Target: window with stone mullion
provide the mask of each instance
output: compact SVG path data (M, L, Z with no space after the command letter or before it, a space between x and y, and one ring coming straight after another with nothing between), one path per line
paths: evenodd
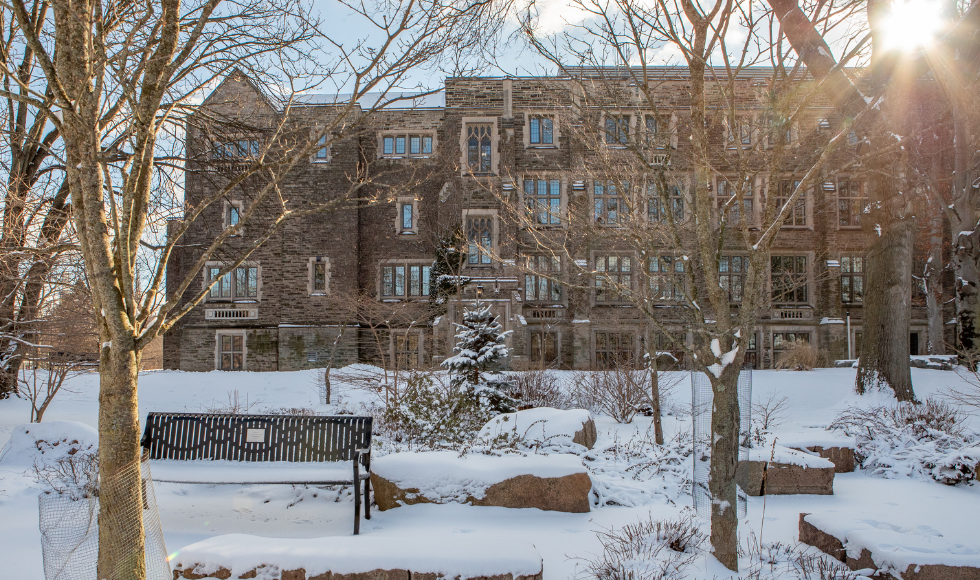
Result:
M552 179L543 179L525 178L524 183L524 197L529 219L534 225L560 225L561 197L561 191L560 180Z
M563 299L561 285L555 280L560 276L561 268L560 257L547 255L527 256L527 272L525 276L525 290L526 300L530 302L559 302Z

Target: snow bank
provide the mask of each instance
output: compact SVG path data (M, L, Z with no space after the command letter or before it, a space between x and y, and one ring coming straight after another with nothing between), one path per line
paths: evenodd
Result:
M14 428L10 438L0 453L0 467L15 471L33 470L36 461L40 464L54 464L58 459L81 452L94 453L98 448L98 433L94 428L86 424L72 421L51 421L49 422L21 424Z
M926 565L938 565L980 567L980 545L960 543L948 540L937 530L927 525L901 526L889 523L881 513L834 513L808 514L803 518L819 529L841 539L849 557L859 558L863 549L868 549L876 566L905 573L909 566Z
M434 573L447 578L489 577L510 573L515 576L539 574L542 570L542 558L534 546L528 543L496 539L488 537L465 539L455 536L434 537L430 534L387 537L373 535L300 539L273 539L240 534L232 534L213 537L180 549L171 560L172 567L201 565L199 571L216 572L220 567L228 568L235 578L258 567L273 565L282 570L305 569L307 578L329 572L336 574L362 573L378 569L388 570L399 569L419 573Z
M404 489L418 489L420 494L431 499L454 499L463 503L469 495L477 499L484 499L486 491L490 486L521 475L531 475L542 478L557 478L587 471L579 457L574 455L536 455L520 456L514 455L496 456L473 454L461 456L452 450L416 453L395 453L372 460L372 472Z
M591 413L585 409L561 410L547 407L543 407L502 414L489 421L479 432L478 439L484 442L489 442L499 437L516 438L529 443L541 445L570 445L576 433L583 430L585 424L593 420Z
M805 468L834 468L834 464L827 459L794 449L793 449L778 444L774 446L760 447L753 448L749 450L749 461L773 462L777 463L801 466Z

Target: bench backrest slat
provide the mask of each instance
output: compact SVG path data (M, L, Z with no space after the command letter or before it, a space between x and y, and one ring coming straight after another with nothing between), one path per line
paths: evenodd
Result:
M355 449L370 449L372 417L347 416L224 415L193 413L150 413L147 417L142 443L151 459L261 461L319 462L353 460Z

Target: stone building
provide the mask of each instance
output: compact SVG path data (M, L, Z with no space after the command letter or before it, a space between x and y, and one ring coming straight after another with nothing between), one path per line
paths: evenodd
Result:
M173 295L190 276L182 300L190 300L217 276L223 261L251 247L257 238L269 236L236 270L219 279L204 298L164 338L164 367L187 370L295 370L367 361L401 368L434 365L452 353L454 328L462 306L477 299L492 303L509 335L512 367L598 368L623 357L670 349L627 299L583 273L600 271L604 279L650 290L680 338L694 340L677 314L677 272L683 268L684 248L669 247L651 256L614 235L624 220L691 219L685 109L690 100L683 69L661 69L656 106L620 86L626 96L595 98L565 80L541 77L449 78L439 94L358 113L356 130L334 127L343 137L290 167L278 193L253 206L250 201L266 184L258 175L242 181L193 220L168 266L168 291ZM860 354L865 233L859 225L866 199L859 165L847 172L832 170L792 210L773 247L768 299L746 359L758 368L770 368L781 349L796 340L808 341L834 360ZM188 129L186 195L189 213L226 183L265 146L254 127L276 127L284 112L248 79L235 72L204 103L221 126L202 123ZM773 71L755 68L741 73L736 88L735 121L719 106L707 127L717 154L711 187L722 207L730 187L725 161L741 150L766 150L758 93ZM815 98L785 136L792 152L779 188L792 187L813 153L843 121L832 116L830 106ZM645 195L655 180L648 174L607 177L603 155L641 137L669 176L667 199ZM431 270L439 244L459 230L467 242L459 292L439 303L431 299L436 283ZM342 102L326 96L305 95L290 106L290 123L279 135L300 135L336 121ZM731 209L730 218L760 224L766 180L759 177L740 208ZM744 266L737 251L724 258L722 279L737 304ZM913 295L912 354L926 353L926 312ZM230 225L248 216L246 228L223 242L215 256L198 272L201 251ZM357 201L331 211L301 212L352 193ZM267 234L284 207L299 213ZM854 155L862 140L852 134L843 155ZM574 216L586 216L592 225L579 228Z

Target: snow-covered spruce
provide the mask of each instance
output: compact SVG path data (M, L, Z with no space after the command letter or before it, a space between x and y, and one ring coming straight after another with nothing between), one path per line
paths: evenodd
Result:
M453 385L467 385L470 395L476 398L480 405L499 413L516 411L516 402L503 391L502 387L505 383L499 373L484 373L495 363L509 354L509 350L505 344L505 339L512 331L504 331L496 315L491 312L491 305L479 302L464 310L462 323L457 325L457 343L454 350L455 355L443 361L442 366L451 372Z

